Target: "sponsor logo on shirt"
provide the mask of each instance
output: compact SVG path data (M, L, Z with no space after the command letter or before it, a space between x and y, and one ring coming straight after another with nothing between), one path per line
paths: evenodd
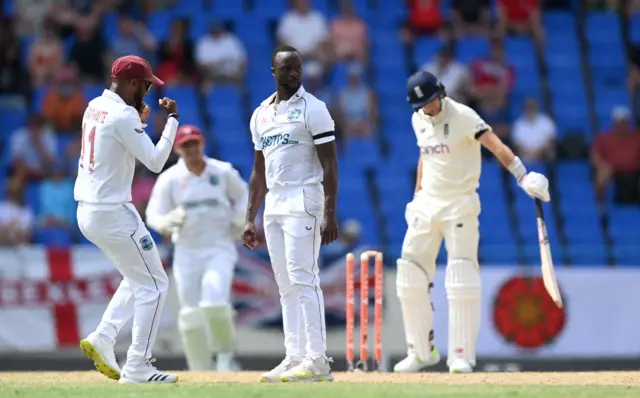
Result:
M190 209L198 207L215 207L219 205L219 201L218 200L214 198L199 200L191 201L187 201L181 204L183 205L185 209Z
M289 134L278 134L274 135L265 137L261 137L261 145L263 150L272 146L279 145L283 145L298 144L298 141L289 139Z
M449 154L450 152L450 148L445 144L441 143L441 144L432 145L428 145L421 148L421 152L426 155L436 155Z

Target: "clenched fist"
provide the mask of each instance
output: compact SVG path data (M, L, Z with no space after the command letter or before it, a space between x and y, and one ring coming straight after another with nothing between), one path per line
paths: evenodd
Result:
M159 103L160 107L164 109L167 114L177 113L178 110L176 101L172 100L167 97L162 98L164 99L159 99Z
M143 101L141 104L140 108L138 110L140 118L142 122L142 123L146 123L150 115L151 111L150 107Z

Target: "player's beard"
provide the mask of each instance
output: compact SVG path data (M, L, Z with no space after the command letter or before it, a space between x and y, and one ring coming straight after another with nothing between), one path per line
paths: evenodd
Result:
M143 89L137 91L134 96L134 104L136 109L140 112L142 111L143 101L146 94L146 91Z

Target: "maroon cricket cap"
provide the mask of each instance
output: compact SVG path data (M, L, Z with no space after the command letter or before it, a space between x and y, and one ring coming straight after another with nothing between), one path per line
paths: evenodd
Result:
M176 138L174 142L175 148L177 148L181 146L187 142L195 140L196 141L203 141L204 139L202 133L200 129L193 125L182 125L178 130L176 134Z
M128 55L119 58L112 64L111 77L115 79L140 79L145 81L154 85L160 86L164 85L164 82L153 74L150 64L142 58L134 55Z

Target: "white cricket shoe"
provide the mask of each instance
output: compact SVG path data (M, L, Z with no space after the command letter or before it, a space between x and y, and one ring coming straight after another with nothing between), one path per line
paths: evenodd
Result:
M401 361L397 363L394 367L394 372L399 373L415 373L419 372L425 368L436 365L440 361L441 357L437 349L434 347L431 354L432 354L430 358L423 360L414 353L409 353L407 357Z
M241 367L234 359L233 353L218 353L216 360L216 372L237 372L242 370Z
M454 358L451 363L449 367L449 373L470 373L473 371L473 367L465 360L461 358Z
M121 375L121 370L115 357L114 346L103 338L96 332L92 332L84 339L80 341L80 346L83 353L94 362L95 368L101 373L107 377L114 380L119 380Z
M119 383L151 383L155 384L160 383L164 384L169 383L178 383L178 376L174 374L165 374L159 371L151 364L156 361L154 357L150 359L147 359L135 365L126 364L123 368L122 374Z
M281 382L280 376L285 372L297 366L302 362L302 358L296 358L287 356L280 364L270 371L262 374L260 377L260 382L264 383L271 382Z
M333 359L322 355L321 357L315 358L306 357L300 364L288 370L281 375L280 378L282 382L317 382L332 381L334 380L329 363L333 362Z

